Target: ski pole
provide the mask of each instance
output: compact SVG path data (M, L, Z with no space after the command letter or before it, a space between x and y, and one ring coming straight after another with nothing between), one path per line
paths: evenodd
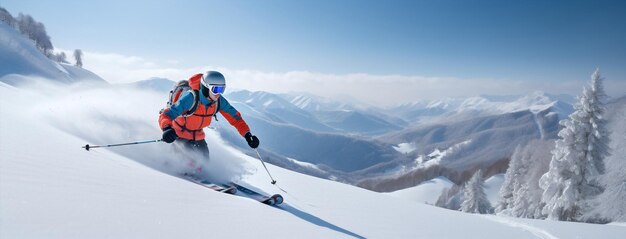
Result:
M269 176L272 181L271 184L276 184L276 180L274 180L266 166L264 162L264 161L256 148L255 147L255 152L256 150L257 155Z
M104 145L91 145L87 144L81 148L85 148L88 151L92 148L111 147L114 147L128 145L132 145L150 143L160 142L163 140L159 139L157 140L153 140L141 141L125 143L116 144Z

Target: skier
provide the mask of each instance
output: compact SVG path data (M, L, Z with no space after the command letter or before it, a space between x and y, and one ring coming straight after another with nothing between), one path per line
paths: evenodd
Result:
M259 139L251 133L249 127L243 119L240 113L221 95L225 92L226 85L224 76L220 73L216 71L209 71L204 74L199 73L191 77L188 82L192 90L183 92L178 99L173 101L171 106L167 107L161 111L159 118L159 123L160 127L163 131L162 141L169 143L174 143L184 150L196 153L206 160L209 160L209 150L205 138L203 128L208 127L218 112L243 136L251 148L257 148L259 144ZM202 167L197 167L196 173L202 172Z

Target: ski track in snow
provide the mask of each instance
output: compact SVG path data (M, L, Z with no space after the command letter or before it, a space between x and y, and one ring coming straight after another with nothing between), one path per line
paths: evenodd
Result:
M543 229L519 222L508 219L506 217L500 216L488 215L484 215L483 217L489 220L503 224L511 227L518 228L531 233L539 238L544 239L560 239Z
M543 139L544 139L545 134L543 129L541 123L539 122L538 113L534 113L533 116L534 114L534 118L535 124L536 124L540 134L542 140Z

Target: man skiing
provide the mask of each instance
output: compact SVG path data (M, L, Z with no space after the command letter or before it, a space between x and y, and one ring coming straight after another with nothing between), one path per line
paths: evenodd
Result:
M243 136L251 148L257 148L259 144L259 139L255 136L251 134L249 127L240 114L222 95L226 87L225 79L223 75L216 71L209 71L204 74L200 73L192 76L188 81L189 87L193 90L183 92L178 99L173 102L171 106L163 109L159 117L159 123L160 127L163 131L162 141L169 143L175 142L185 150L198 153L203 159L208 160L209 156L209 150L205 139L204 128L209 126L218 112ZM195 169L201 171L201 168Z

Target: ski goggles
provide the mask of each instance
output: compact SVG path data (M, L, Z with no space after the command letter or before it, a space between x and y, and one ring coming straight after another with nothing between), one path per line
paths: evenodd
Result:
M210 85L210 91L214 94L220 94L224 93L226 86L224 85Z
M204 96L209 96L209 94L218 95L218 94L222 94L225 90L226 86L224 85L209 85L209 87L207 87L203 84L201 84L201 91Z

